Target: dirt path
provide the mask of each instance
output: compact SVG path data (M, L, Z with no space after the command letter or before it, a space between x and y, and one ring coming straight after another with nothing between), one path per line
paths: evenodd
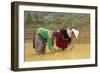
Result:
M58 60L71 59L80 59L89 58L90 56L90 48L89 44L80 44L74 45L73 49L72 50L69 48L67 48L67 50L59 52L54 53L52 54L48 49L47 47L46 50L46 54L44 55L38 55L36 54L34 49L32 47L32 42L26 42L25 45L25 52L24 57L25 55L25 61L36 61L49 60Z

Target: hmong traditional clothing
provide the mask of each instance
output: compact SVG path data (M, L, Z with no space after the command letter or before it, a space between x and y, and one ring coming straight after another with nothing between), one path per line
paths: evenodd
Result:
M62 50L63 50L68 47L68 46L71 42L72 36L72 34L74 34L76 39L77 39L79 32L78 30L74 29L71 30L67 29L68 30L64 29L61 29L58 34L57 38L56 39L56 43L57 47L62 48Z
M63 50L68 47L68 46L71 41L71 39L68 35L66 30L61 30L61 32L60 30L56 39L56 43L57 47L62 48L62 50ZM66 40L62 39L65 38L66 38Z
M44 54L46 49L46 42L48 44L48 48L51 50L53 50L53 46L55 38L56 36L56 46L62 49L62 50L66 49L71 42L71 38L73 38L71 36L73 32L74 32L76 39L78 36L79 32L76 30L75 29L71 30L67 29L66 31L66 29L62 29L58 32L52 32L47 29L43 28L39 28L39 30L38 28L35 34L35 36L33 40L33 48L35 48L36 52L39 54Z
M38 54L44 54L45 53L46 43L47 42L49 50L50 49L52 48L52 43L49 32L51 32L47 29L43 28L38 28L40 29L37 29L35 36L35 49Z

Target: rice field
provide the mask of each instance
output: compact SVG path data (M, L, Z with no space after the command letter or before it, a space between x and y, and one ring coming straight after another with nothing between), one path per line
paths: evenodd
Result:
M25 44L25 48L23 49L25 49L24 54L24 61L40 61L55 60L64 60L79 59L85 59L90 58L90 44L73 44L74 48L73 46L71 50L70 45L66 50L62 51L58 51L54 53L50 53L52 52L46 47L46 54L42 55L40 55L36 54L35 50L32 46L32 42L28 41L30 42L25 42L24 46ZM58 50L59 50L57 47L55 48Z
M37 61L58 60L62 60L79 59L85 59L90 58L90 14L78 13L67 13L51 12L43 12L25 11L24 16L24 42L25 40L24 47L24 61ZM75 28L80 31L79 35L77 40L72 39L74 40L73 41L72 45L74 45L74 48L73 46L71 50L69 46L65 51L58 51L60 49L56 47L58 52L52 53L51 52L46 46L46 53L44 55L40 55L36 54L35 50L32 45L32 41L33 39L34 33L39 27L43 27L48 29L51 30L56 30L60 29L64 27L65 28Z

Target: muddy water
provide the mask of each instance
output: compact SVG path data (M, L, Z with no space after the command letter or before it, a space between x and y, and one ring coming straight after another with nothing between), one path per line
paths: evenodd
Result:
M45 61L50 60L65 60L69 59L67 60L74 59L83 59L90 58L90 44L74 44L73 43L74 47L73 46L71 50L70 47L65 50L66 51L58 51L55 53L51 53L50 50L49 51L47 47L46 50L46 54L42 55L37 55L35 51L32 47L32 42L25 42L25 46L24 50L25 48L24 55L25 61L42 61L47 60Z

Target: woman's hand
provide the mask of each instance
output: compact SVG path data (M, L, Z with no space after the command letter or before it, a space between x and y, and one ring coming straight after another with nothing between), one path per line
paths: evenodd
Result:
M49 50L53 53L57 52L55 51L57 50L53 47Z

